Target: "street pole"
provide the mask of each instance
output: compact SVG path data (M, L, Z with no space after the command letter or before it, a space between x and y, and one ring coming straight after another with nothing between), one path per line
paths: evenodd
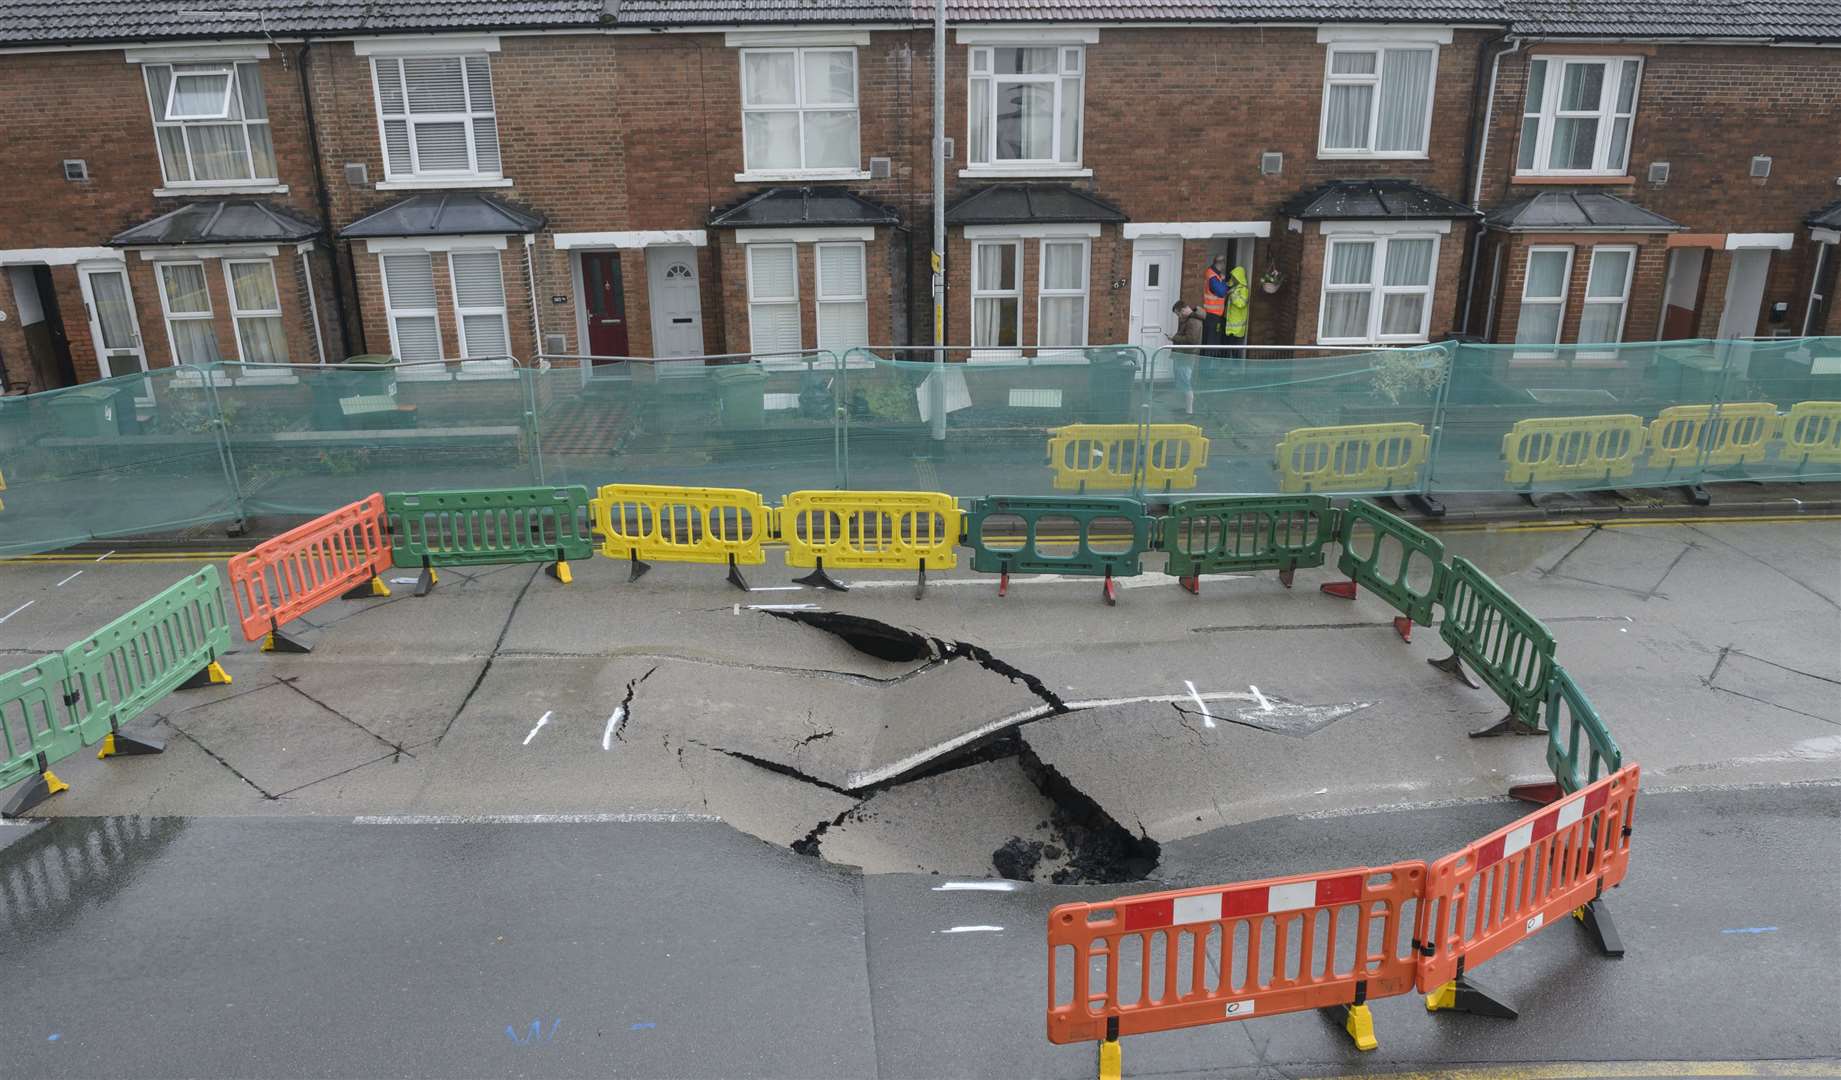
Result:
M944 203L946 170L944 134L946 37L946 0L934 0L933 83L933 241L931 253L934 361L932 401L932 439L943 442L946 435L945 385L944 282L946 232Z

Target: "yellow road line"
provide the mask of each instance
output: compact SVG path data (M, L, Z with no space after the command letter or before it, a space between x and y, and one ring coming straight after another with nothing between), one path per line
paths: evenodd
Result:
M1596 1078L1699 1077L1814 1077L1833 1078L1841 1075L1841 1061L1831 1059L1824 1061L1647 1061L1552 1063L1533 1065L1505 1065L1416 1072L1344 1074L1316 1080L1354 1080L1358 1076L1368 1080L1379 1076L1391 1080L1592 1080Z

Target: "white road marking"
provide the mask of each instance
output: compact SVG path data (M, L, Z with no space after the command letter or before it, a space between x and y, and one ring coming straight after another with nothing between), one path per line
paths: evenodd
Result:
M783 586L750 586L749 592L803 591L804 586L797 585L787 585Z
M389 579L390 583L397 584L413 584L417 583L418 579L414 577L395 577Z
M440 815L417 814L385 816L358 816L351 819L354 825L436 825L459 824L548 824L619 823L668 823L713 822L722 820L714 815L677 811L653 810L648 811L532 814Z
M1014 883L1006 881L972 881L970 882L949 882L933 887L931 891L975 891L1010 892L1015 890Z
M1081 575L1040 574L1036 575L1012 575L1010 579L1012 586L1054 584L1095 584L1095 578ZM1120 589L1135 589L1167 586L1175 583L1175 579L1159 574L1146 574L1140 576L1114 579L1114 586ZM929 578L928 587L991 586L992 582L986 577ZM912 589L914 585L913 579L852 581L851 588L881 589L894 588ZM1223 581L1249 578L1255 575L1238 573L1201 574L1201 581Z
M958 926L943 930L934 931L934 933L945 934L952 934L982 932L1000 932L1005 928L994 925L969 925L967 926Z
M5 616L0 618L0 623L3 623L15 615L33 605L36 600L30 600L16 608Z
M1184 680L1190 696L1201 710L1205 726L1211 729L1215 728L1216 724L1204 701L1192 681Z
M1271 704L1259 690L1256 686L1249 685L1249 688L1253 696L1257 701L1262 711L1270 712L1272 708Z
M94 561L97 562L101 562L116 553L115 549L98 556Z
M602 749L606 751L611 749L611 742L626 714L626 707L622 705L617 707L608 720L604 730L602 742Z
M758 611L803 610L817 610L820 606L814 602L804 604L747 605L747 610Z
M74 580L74 578L81 575L84 571L79 570L57 583L57 587L61 587L62 585Z
M539 719L523 741L522 745L528 746L542 728L549 723L553 712L547 710Z

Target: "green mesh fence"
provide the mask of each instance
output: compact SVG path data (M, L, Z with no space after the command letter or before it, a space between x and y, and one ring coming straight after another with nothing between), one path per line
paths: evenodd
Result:
M259 515L320 513L375 491L636 483L753 488L771 500L802 488L943 490L958 496L1543 492L1764 480L1841 480L1841 337L1588 346L1436 345L1391 349L1276 348L1153 350L1127 346L996 352L909 348L611 363L556 356L531 366L507 358L418 365L255 366L231 363L172 369L0 401L0 555Z

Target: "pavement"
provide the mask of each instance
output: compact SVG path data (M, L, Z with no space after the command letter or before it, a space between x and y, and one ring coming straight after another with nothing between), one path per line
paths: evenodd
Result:
M56 771L73 787L39 807L42 825L0 827L0 952L35 977L26 1007L0 1010L0 1058L32 1076L189 1075L1087 1076L1091 1047L1050 1047L1042 1037L1046 909L1065 900L1439 855L1519 816L1502 792L1546 773L1543 739L1466 739L1501 707L1422 662L1445 654L1432 627L1398 639L1379 600L1320 595L1334 570L1212 576L1190 597L1151 560L1108 609L1092 579L1016 577L1002 599L988 576L936 572L918 603L908 578L863 571L845 594L793 588L776 552L741 594L715 568L662 565L633 585L611 560L579 562L567 588L527 566L444 571L432 595L415 599L402 571L388 600L334 601L288 629L314 647L306 656L233 651L230 686L176 693L130 728L168 743L158 758L68 758ZM1480 1063L1741 1061L1808 1070L1834 1066L1841 753L1841 521L1783 521L1455 524L1439 533L1551 627L1566 665L1643 772L1638 849L1614 907L1631 956L1601 961L1573 926L1556 927L1489 963L1488 978L1525 1006L1515 1025L1426 1014L1407 997L1376 1004L1383 1050L1360 1057L1317 1016L1283 1016L1127 1040L1127 1075L1291 1076ZM0 562L0 660L23 660L67 644L179 578L204 558L123 551ZM104 984L133 994L130 1018L84 1006ZM998 861L1017 878L1006 891L934 890L947 878L996 882ZM851 646L863 625L880 629L883 658ZM1032 867L994 858L1005 846L1037 856Z

